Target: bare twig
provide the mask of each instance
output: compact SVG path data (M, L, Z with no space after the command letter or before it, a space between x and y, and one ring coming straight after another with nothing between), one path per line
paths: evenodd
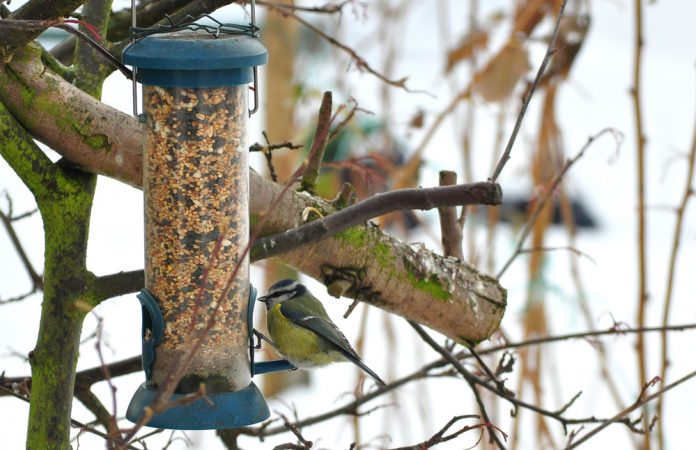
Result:
M302 450L308 450L312 448L313 442L307 440L303 437L299 428L295 425L291 423L285 415L279 414L283 421L284 426L288 428L296 437L300 443L300 445L296 447ZM276 449L280 448L279 445Z
M634 0L634 8L635 42L633 59L633 77L631 91L635 123L636 144L637 200L638 204L637 219L638 232L637 236L638 264L638 295L636 313L636 321L639 327L644 326L647 299L647 264L645 198L645 137L643 127L641 100L641 75L643 36L642 0ZM639 383L643 383L647 376L645 344L643 334L638 334L636 349ZM642 446L643 450L649 450L651 446L650 440L648 436L643 441ZM647 410L644 410L643 426L647 428Z
M482 429L487 427L487 424L481 423L464 427L450 434L444 435L458 422L467 419L479 419L479 415L462 415L453 417L435 434L425 441L414 445L399 447L390 450L418 450L429 449L437 445L451 440L466 432L476 429Z
M288 8L281 5L273 5L269 3L267 5L269 9L277 11L282 15L291 17L300 23L308 29L315 33L328 42L348 54L356 65L358 69L363 70L373 75L386 84L403 89L408 92L417 93L425 93L425 91L416 91L409 89L406 85L407 77L398 80L390 79L374 69L354 50L323 31L293 12L292 8Z
M672 303L674 283L674 278L676 274L677 257L680 247L684 216L689 200L694 194L693 182L694 176L694 168L696 160L696 124L694 128L690 152L688 157L687 174L684 191L679 205L676 210L676 217L668 271L668 276L662 315L662 325L666 326L668 322ZM668 337L666 331L661 332L661 365L660 378L666 379L669 364L668 345ZM657 432L661 450L664 445L664 421L660 419L657 425ZM664 399L660 398L657 403L656 413L658 417L663 418Z
M317 180L323 159L324 153L328 139L332 121L332 93L328 91L324 93L319 111L314 139L306 162L306 166L301 181L301 190L305 190L311 194L315 194Z
M393 391L411 382L434 376L431 372L442 367L446 364L444 360L438 360L424 366L415 372L393 381L386 386L378 388L372 391L365 393L351 402L321 414L296 421L292 424L300 428L323 422L332 418L344 415L364 415L365 412L359 410L360 406L385 394ZM263 438L268 436L280 434L288 431L287 427L283 426L271 428L267 426L271 424L268 422L258 427L250 428L240 428L236 430L241 434Z
M108 433L112 440L118 440L120 438L117 421L117 412L116 389L112 381L112 378L108 366L105 362L102 351L103 329L103 319L95 313L94 316L96 317L97 321L95 349L98 356L103 373L104 378L108 385L111 394L112 408L107 428Z
M29 216L37 210L27 212L18 216L13 216L11 197L6 192L5 194L8 210L6 214L0 209L0 220L3 224L15 249L21 260L32 282L32 290L28 295L43 289L43 277L37 273L28 257L20 240L14 229L13 222ZM10 300L6 300L3 302L7 302Z
M329 137L329 143L333 141L337 137L338 137L343 130L350 122L358 111L369 114L373 114L373 113L365 109L359 107L357 102L354 97L350 97L349 102L353 104L353 107L346 113L344 118L331 130Z
M488 425L491 421L476 385L481 385L490 389L486 384L473 375L447 350L439 344L418 324L409 320L408 322L420 337L454 367L463 377L470 387L478 405L483 419ZM500 440L495 432L498 428L487 427L487 429L491 443L495 443L499 449L504 450L506 446Z
M640 395L636 402L618 413L610 419L605 421L601 424L587 433L567 447L570 450L577 447L591 438L608 426L621 420L626 418L633 411L645 405L649 402L660 397L668 391L689 380L692 378L696 377L696 370L687 374L681 378L669 384L664 386L659 390L648 396ZM643 422L647 423L648 418L643 418ZM647 431L647 426L643 431ZM648 434L645 439L649 439ZM640 392L643 394L644 389Z
M88 34L65 23L58 23L51 26L59 28L72 34L86 43L96 51L114 68L122 73L127 79L131 80L133 77L133 71L121 63L120 59L113 55L108 49L98 42Z
M256 143L249 147L249 152L258 152L269 153L275 150L281 149L285 149L294 150L299 149L303 147L303 145L296 145L289 141L285 141L280 143L275 144L271 144L267 141L265 146L260 145L262 144Z
M586 257L591 262L596 264L596 261L592 257L585 253L572 246L555 246L551 247L545 246L544 247L524 248L519 251L521 253L547 252L556 251L567 251L571 253L576 256Z
M696 324L687 324L683 325L678 325L666 326L633 328L613 326L607 330L589 331L552 336L547 336L525 340L515 343L509 343L478 350L479 355L505 350L562 341L573 339L584 339L601 336L612 335L637 334L653 332L672 331L684 331L696 329Z
M549 200L567 172L584 154L594 141L606 134L611 134L614 138L618 147L622 140L622 136L620 132L613 128L605 128L594 135L590 136L585 144L573 158L567 160L560 172L554 178L548 187L543 197L536 202L535 208L529 216L529 218L518 238L516 249L496 275L497 279L501 277L520 253L525 241L532 229L534 224L546 203Z
M347 404L321 414L296 421L294 425L301 428L319 423L341 415L349 415L360 414L358 408L362 405L409 383L429 377L442 376L447 374L432 372L451 363L453 358L460 365L459 361L473 356L469 351L465 350L453 355L449 354L448 358L442 358L425 365L416 371L393 381L386 386L369 392ZM656 327L640 329L620 328L614 327L608 330L584 333L578 333L534 339L487 348L478 351L479 356L508 349L572 339L592 337L604 335L619 335L625 333L654 332L661 331L663 327ZM557 411L547 411L514 399L514 398L501 397L522 408L530 407L560 421L564 427L568 424L601 423L606 419L592 417L581 419L564 419L560 415L568 405L573 403L573 398ZM262 438L283 433L289 430L284 426L269 428L271 422L267 422L258 427L234 429L235 433ZM668 326L669 331L680 331L696 329L696 324ZM483 381L471 375L473 380L490 390L497 393L496 387L489 386ZM627 426L632 426L629 419L618 421Z
M320 6L303 6L292 4L294 3L288 4L265 0L258 0L255 2L259 5L271 7L311 13L317 13L330 14L341 13L343 9L346 5L355 1L356 0L344 0L338 3L330 3Z
M509 159L515 141L531 99L553 55L556 51L556 42L561 21L565 8L567 0L563 0L560 6L559 11L549 43L544 57L533 82L530 86L523 100L520 111L505 149L494 171L489 180L495 182Z
M96 435L108 441L112 440L108 435L100 431L81 422L71 418L70 421L73 426L82 430ZM26 396L15 392L11 389L7 388L0 384L0 391L5 393L7 395L12 396L29 403L30 399ZM124 444L124 448L131 450L144 450L129 444Z
M0 19L0 25L5 31L14 30L17 32L40 32L50 27L61 29L72 34L85 42L93 48L113 67L121 72L127 79L132 79L132 71L124 65L105 47L88 34L69 25L70 20L59 18L60 19L42 20L24 20Z

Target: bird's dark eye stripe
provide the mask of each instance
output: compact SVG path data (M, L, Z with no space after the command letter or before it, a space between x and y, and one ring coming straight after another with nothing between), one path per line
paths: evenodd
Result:
M271 292L266 296L270 297L276 297L284 295L293 293L297 291L296 287L293 287L289 289L282 289Z

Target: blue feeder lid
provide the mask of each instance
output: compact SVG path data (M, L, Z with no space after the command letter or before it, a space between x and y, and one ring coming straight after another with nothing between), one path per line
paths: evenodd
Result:
M137 68L137 81L143 84L167 87L187 87L191 88L229 86L247 84L253 80L253 68L266 63L268 59L267 49L257 39L245 34L221 34L216 37L210 33L185 30L171 33L155 34L140 39L125 48L122 57L123 63Z

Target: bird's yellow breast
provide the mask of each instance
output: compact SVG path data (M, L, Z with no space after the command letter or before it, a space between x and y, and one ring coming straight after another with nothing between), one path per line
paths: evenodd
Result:
M276 345L281 354L292 363L299 367L321 366L346 359L341 354L333 349L326 341L322 339L314 332L296 324L284 317L280 309L279 303L267 311L267 323L268 331L272 340Z

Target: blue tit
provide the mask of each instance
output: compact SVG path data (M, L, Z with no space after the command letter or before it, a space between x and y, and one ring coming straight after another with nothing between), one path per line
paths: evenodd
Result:
M278 351L295 366L305 368L327 365L334 362L349 361L358 366L372 377L381 385L386 386L378 375L363 363L344 335L331 320L321 302L311 294L305 286L294 280L287 279L274 283L265 296L259 297L258 301L265 303L267 310L267 326L270 336Z

